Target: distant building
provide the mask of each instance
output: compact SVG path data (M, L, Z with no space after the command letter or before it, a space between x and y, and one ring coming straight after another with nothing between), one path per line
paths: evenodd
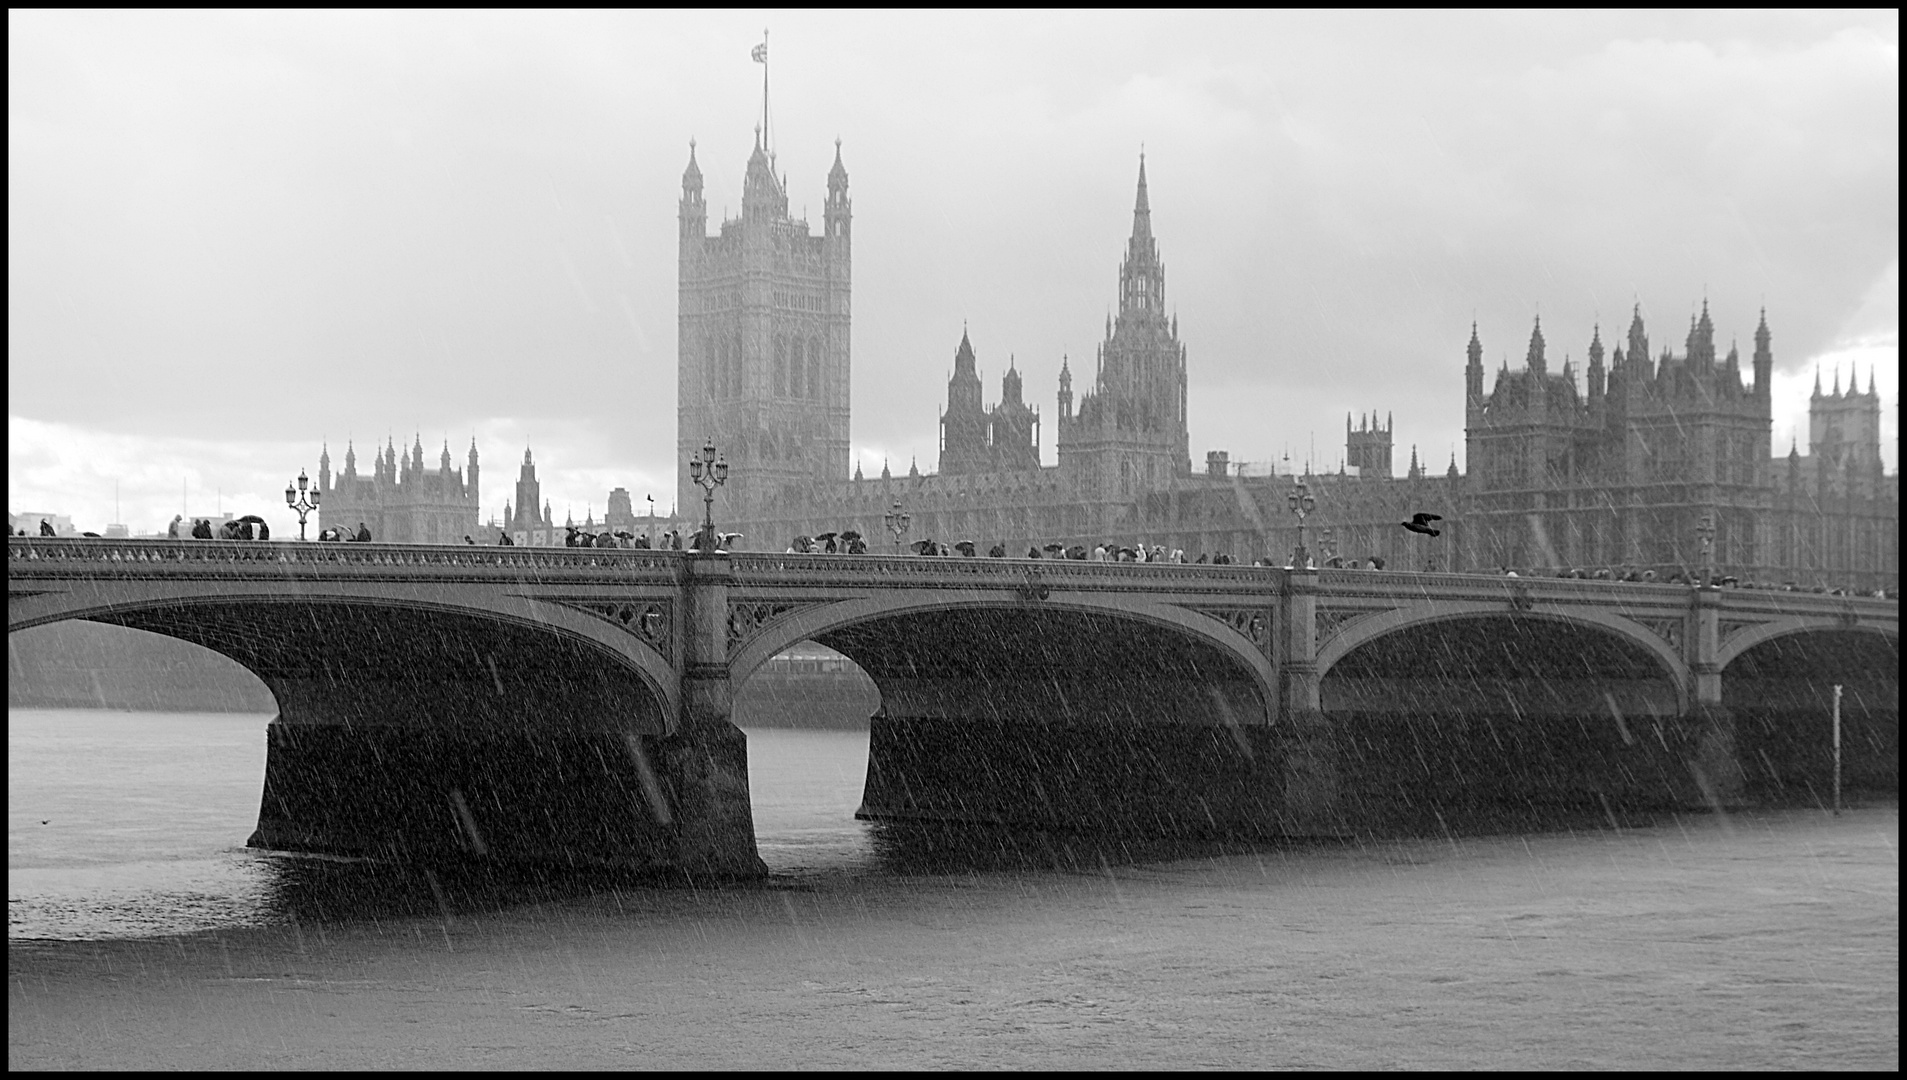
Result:
M70 516L48 512L30 512L26 513L9 513L9 520L13 533L17 535L23 530L27 536L40 536L40 524L43 520L53 527L57 536L76 536L80 534L73 524Z
M1772 348L1764 316L1748 371L1734 347L1720 356L1706 308L1693 320L1683 355L1651 354L1639 307L1624 343L1605 358L1599 328L1592 329L1586 373L1567 360L1553 371L1541 324L1534 327L1521 371L1504 365L1486 393L1479 334L1473 325L1465 377L1467 476L1455 464L1433 473L1413 447L1403 476L1395 476L1392 417L1347 418L1343 465L1334 474L1307 463L1234 463L1225 449L1208 451L1202 472L1191 471L1186 410L1186 349L1165 303L1163 262L1154 236L1143 157L1116 307L1096 352L1091 387L1075 401L1069 357L1058 375L1055 466L1040 465L1040 415L1024 403L1020 375L1011 355L996 405L984 404L977 349L963 328L941 414L937 472L847 476L850 279L847 179L836 152L822 237L787 216L785 191L759 141L745 173L743 213L707 237L701 173L692 152L681 199L679 449L684 460L711 438L732 466L715 508L721 527L745 533L740 549L779 550L795 535L857 529L878 552L921 538L1001 546L1016 557L1049 543L1142 545L1283 564L1299 538L1286 498L1300 479L1318 501L1304 534L1315 561L1381 559L1389 568L1473 570L1651 569L1664 576L1701 566L1699 523L1712 518L1716 570L1759 582L1865 587L1898 586L1898 476L1880 468L1877 396L1836 388L1813 401L1809 452L1770 462ZM1399 524L1420 512L1439 515L1437 538L1407 531ZM883 522L897 502L912 524L898 544ZM680 503L691 508L702 494L683 477Z
M354 447L348 444L344 471L333 476L327 447L321 452L318 487L322 494L319 510L318 529L337 528L354 532L362 522L376 542L455 544L478 531L479 497L479 464L477 448L473 439L464 467L454 469L446 442L435 470L426 467L420 437L408 453L400 455L391 444L375 456L371 475L359 474Z
M678 461L686 461L712 440L732 468L721 498L728 517L763 521L768 503L783 489L845 480L849 467L851 208L839 141L828 178L822 235L811 235L808 222L790 217L786 188L759 133L745 169L740 216L722 221L717 235L708 235L702 176L692 145L679 206ZM678 481L677 502L684 509L700 504L702 493L684 472Z

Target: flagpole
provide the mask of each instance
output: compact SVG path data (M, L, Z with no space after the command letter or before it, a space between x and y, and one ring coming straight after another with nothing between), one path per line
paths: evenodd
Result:
M769 77L767 48L768 44L768 29L764 27L764 39L762 49L764 73L763 140L763 146L764 152L768 152L770 143Z

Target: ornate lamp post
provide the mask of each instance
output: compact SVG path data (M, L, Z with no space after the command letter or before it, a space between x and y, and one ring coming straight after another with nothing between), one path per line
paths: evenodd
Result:
M288 507L297 513L300 527L300 541L306 540L307 515L313 510L317 509L321 500L321 489L310 488L308 477L302 468L295 482L295 488L289 483L285 492L285 500Z
M696 539L694 547L705 552L713 552L718 546L712 519L713 490L727 481L729 468L724 458L718 455L711 438L706 443L699 456L690 458L689 467L692 481L704 489L705 522Z
M895 500L891 510L885 514L883 520L886 528L894 536L895 553L900 554L901 538L911 529L911 515L903 511L901 501Z
M1293 568L1301 570L1309 566L1309 557L1304 545L1304 518L1315 509L1316 501L1303 481L1299 481L1287 494L1287 504L1290 511L1296 516L1298 524L1298 543L1293 555Z
M1705 588L1709 586L1713 576L1712 569L1712 545L1716 530L1713 514L1704 514L1695 529L1701 543L1702 561L1699 587Z

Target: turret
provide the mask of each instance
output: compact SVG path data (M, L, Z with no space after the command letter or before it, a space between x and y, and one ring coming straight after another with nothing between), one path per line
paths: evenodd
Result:
M828 237L848 240L851 229L851 201L848 194L848 175L841 158L841 141L838 137L835 141L836 154L833 165L828 175L828 195L825 210L825 233Z
M1535 321L1527 352L1525 369L1527 373L1526 388L1528 406L1532 411L1541 412L1546 407L1548 382L1544 339L1541 332L1539 315Z
M1634 379L1644 374L1649 360L1649 350L1648 341L1638 303L1634 309L1631 325L1628 331L1626 357L1628 365L1636 369L1634 374L1625 374L1627 379Z
M479 488L478 484L479 474L479 456L476 444L473 436L467 456L466 482L468 491L473 501L477 499Z
M331 467L327 444L321 444L321 454L319 462L319 468L318 487L321 492L330 490Z
M347 478L356 478L356 460L353 442L348 441L345 459L345 469L343 475Z
M1691 371L1704 373L1713 369L1715 362L1715 350L1713 340L1713 325L1709 315L1707 302L1704 298L1698 319L1692 320L1691 330L1687 343L1687 358Z
M1058 412L1062 423L1071 420L1073 413L1073 402L1072 379L1069 368L1069 358L1063 354L1062 369L1059 375L1058 388Z
M1766 402L1771 396L1772 353L1770 347L1770 335L1766 320L1764 307L1754 336L1755 348L1752 362L1754 382L1754 393L1757 399Z
M1604 397L1606 372L1604 366L1604 349L1600 340L1598 323L1593 330L1588 352L1589 357L1587 393L1592 409L1599 407Z
M696 158L696 142L690 139L690 158L683 175L683 192L679 207L680 242L685 252L692 241L698 241L706 235L707 214L703 194L703 177Z
M1466 402L1468 409L1480 409L1482 401L1484 372L1481 364L1482 348L1478 334L1476 323L1473 319L1472 333L1466 350L1468 360L1465 370Z

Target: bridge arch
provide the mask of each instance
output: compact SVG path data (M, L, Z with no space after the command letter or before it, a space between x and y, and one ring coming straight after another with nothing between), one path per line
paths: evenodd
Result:
M624 628L569 607L512 596L489 597L482 605L457 604L348 583L324 591L305 587L296 591L234 583L177 589L160 582L117 582L111 599L88 599L56 591L9 598L9 633L73 618L146 630L200 645L240 663L263 681L278 703L281 722L295 724L404 723L406 714L490 727L627 727L634 732L659 735L673 728L678 712L679 682L667 659ZM586 691L584 703L564 702L565 685L579 682ZM432 691L440 697L428 704L415 697ZM409 704L401 709L390 696L408 695Z
M1674 687L1677 712L1685 712L1690 704L1690 672L1686 662L1671 643L1641 624L1616 613L1587 609L1563 608L1538 603L1526 611L1507 611L1502 604L1473 601L1431 601L1359 617L1319 644L1316 663L1322 681L1340 661L1362 646L1399 631L1445 621L1472 619L1499 620L1511 626L1516 620L1566 624L1606 634L1648 655L1660 668L1664 679Z
M1250 690L1249 702L1241 695L1230 695L1225 704L1237 724L1269 724L1275 696L1271 661L1244 637L1216 619L1167 602L1085 596L1056 597L1038 602L1017 601L986 593L951 597L946 590L898 590L802 608L764 625L758 633L740 642L730 657L731 678L739 683L773 656L804 640L816 640L853 658L879 685L882 676L856 653L855 629L907 623L918 629L925 621L946 617L959 620L960 629L983 628L983 623L1011 630L1018 622L1042 630L1089 634L1123 628L1146 635L1149 643L1169 651L1178 643L1195 655L1158 656L1150 671L1161 674L1176 660L1231 669L1217 674ZM1090 670L1098 665L1092 652L1067 651L1056 641L1027 636L1023 629L1016 640L1025 647L1018 654L997 657L996 673L1005 680L1013 669ZM1052 645L1048 656L1039 655L1041 644ZM830 638L842 640L847 647L831 643Z
M771 621L730 656L733 678L740 679L791 644L810 639L847 655L873 680L881 699L872 723L862 817L1156 832L1258 830L1275 827L1282 798L1282 752L1271 719L1270 663L1239 634L1217 619L1163 602L1121 596L1061 595L1023 602L997 592L920 589L820 604Z
M1829 631L1879 635L1898 643L1898 631L1893 628L1823 617L1818 615L1794 615L1780 618L1742 628L1727 637L1717 649L1717 666L1725 670L1730 663L1750 650L1772 640L1790 635Z

